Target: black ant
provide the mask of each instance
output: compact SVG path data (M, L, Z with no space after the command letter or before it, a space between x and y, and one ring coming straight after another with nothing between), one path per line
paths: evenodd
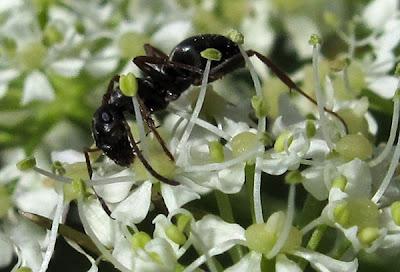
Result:
M143 73L142 77L137 79L138 87L138 98L143 118L148 127L154 134L170 160L175 160L157 131L151 116L152 113L166 108L170 101L175 100L192 85L200 86L207 60L201 56L201 52L209 48L217 49L221 54L221 60L212 62L208 82L212 82L237 69L245 66L245 61L237 44L225 36L214 34L202 34L185 39L181 42L167 55L160 50L148 44L143 45L146 55L135 57L133 61ZM110 81L107 91L103 97L102 104L93 115L92 130L97 149L89 149L84 152L88 166L89 175L90 179L92 175L88 152L101 150L118 165L125 166L131 165L136 155L139 158L150 174L161 181L171 185L179 185L176 181L164 177L155 171L142 154L132 135L124 116L125 113L135 114L131 98L123 95L118 84L120 76L116 76ZM248 57L255 56L271 69L276 76L292 90L293 89L300 93L313 103L317 104L315 100L302 91L291 79L265 56L253 50L246 50ZM330 110L324 109L334 115L344 123L340 116Z

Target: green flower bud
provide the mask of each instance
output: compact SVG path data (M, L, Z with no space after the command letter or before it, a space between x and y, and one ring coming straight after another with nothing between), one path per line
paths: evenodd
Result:
M287 132L284 132L280 135L278 137L275 142L274 146L274 150L277 152L282 152L286 150L285 148L286 146L289 147L293 140L293 136L290 132L286 131Z
M379 236L379 229L375 227L366 227L358 231L358 233L357 236L361 243L365 245L370 246Z
M224 148L222 144L218 141L212 141L208 143L208 144L210 159L213 162L219 163L224 161Z
M396 225L400 226L400 201L396 201L392 203L390 207L391 209L391 213L393 220L394 221Z
M22 160L16 164L17 168L21 171L25 171L33 169L36 165L36 159L33 157L29 157Z
M244 35L238 31L234 29L231 29L226 36L234 42L240 45L244 43Z
M172 224L167 228L165 232L168 238L174 242L179 245L183 245L186 241L187 240L184 234L180 231L176 225Z
M345 176L341 175L340 176L335 178L332 182L332 188L338 188L342 191L344 191L346 187L347 183L347 178Z
M140 232L134 233L131 238L131 245L134 250L140 249L144 249L147 243L151 241L151 237L145 232L141 231Z
M136 96L138 87L137 80L135 76L131 73L126 74L128 75L121 75L119 79L119 83L121 92L126 96L130 96L131 97Z
M204 50L199 54L204 58L210 60L217 61L221 60L222 55L220 51L214 48L208 48Z
M351 135L346 135L337 142L335 150L344 158L348 160L352 160L353 159L358 158L362 160L366 160L372 156L372 146L370 142L363 135L359 134L349 134Z
M317 34L313 34L310 36L309 43L310 45L315 46L319 44L321 44L321 40L319 36Z

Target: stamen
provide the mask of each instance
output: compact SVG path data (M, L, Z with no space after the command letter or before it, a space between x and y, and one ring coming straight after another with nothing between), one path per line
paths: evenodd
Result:
M393 98L394 104L393 109L393 113L391 126L389 138L382 152L375 158L370 161L369 164L370 167L373 167L381 163L389 154L392 149L394 142L398 126L400 110L400 96L399 92L396 92ZM397 90L400 90L400 79L397 86Z
M193 172L214 171L219 171L233 166L237 164L245 162L253 158L254 158L255 155L259 155L263 153L264 152L260 152L257 148L257 150L250 151L243 154L233 159L225 161L221 163L213 163L201 165L190 165L186 167L185 166L181 172Z
M292 227L295 209L295 185L291 185L289 191L288 203L287 212L285 219L284 226L282 231L280 234L278 239L271 250L267 255L267 259L271 259L277 255L283 247L289 236L290 231Z
M135 176L129 175L125 176L113 177L99 179L93 180L87 180L86 183L88 186L103 185L116 183L125 182L133 182Z
M57 175L48 171L43 169L36 166L34 166L33 169L36 172L51 179L64 183L71 183L73 179L72 179L68 177Z
M224 252L231 247L235 245L242 245L246 246L245 241L243 240L237 239L233 239L224 242L213 248L209 250L204 254L200 256L193 262L182 271L185 272L190 272L194 271L204 263L210 258L216 255L222 254Z
M204 102L207 86L209 74L211 66L211 61L212 60L208 59L206 65L203 76L200 90L195 107L192 114L188 124L176 149L176 153L180 152L182 148L182 147L186 146L186 144L194 127L195 121L197 118L201 110L202 106ZM177 161L179 162L182 157L180 153Z
M313 73L315 89L315 92L320 119L322 132L324 139L327 143L328 146L331 150L333 147L333 145L329 135L328 126L328 121L326 115L325 117L324 105L324 101L320 83L319 72L319 66L318 68L319 60L320 49L320 45L317 41L317 43L313 44L313 56L312 60L313 66Z
M256 221L256 223L264 223L262 208L261 195L261 170L259 166L262 162L262 158L259 154L256 158L254 177L253 199L254 203L254 210ZM252 78L257 96L264 98L263 97L263 93L261 89L261 85L253 65L250 60L245 50L239 45L240 51L246 63ZM266 128L266 118L264 117L258 119L258 127L257 129L260 134L265 132ZM264 152L264 147L260 144L257 151Z
M58 195L57 204L52 223L51 232L50 232L48 245L42 262L39 272L45 272L47 269L51 258L53 254L57 237L58 229L63 214L64 206L64 193L61 188L61 193L60 191Z

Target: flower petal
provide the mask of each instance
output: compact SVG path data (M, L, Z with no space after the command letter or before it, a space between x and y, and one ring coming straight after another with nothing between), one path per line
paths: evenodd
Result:
M130 196L124 200L120 202L116 208L112 212L111 216L119 221L129 225L134 224L140 223L146 216L148 212L150 207L151 191L152 185L150 181L146 181L132 192Z
M74 77L78 76L79 73L84 65L84 61L82 59L72 58L69 59L65 58L67 59L62 59L55 62L50 65L50 68L55 72L63 76L68 77Z
M53 100L55 98L54 91L47 78L44 74L38 71L32 71L26 78L24 84L23 90L22 105L25 105L34 100L49 101Z
M302 272L302 270L298 265L298 264L293 261L289 259L284 255L283 254L279 254L276 259L275 270L277 272Z
M261 254L259 254L253 251L247 254L247 255L240 259L240 261L234 265L223 271L227 272L239 272L248 271L257 272L261 272Z
M162 183L161 186L161 191L165 204L166 205L169 212L170 213L175 210L181 207L185 204L195 199L200 199L200 195L184 185L172 186Z

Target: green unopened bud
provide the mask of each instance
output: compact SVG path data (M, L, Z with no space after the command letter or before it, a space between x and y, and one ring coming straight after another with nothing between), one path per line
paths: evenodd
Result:
M306 123L306 134L308 138L310 138L314 137L316 133L316 129L315 122L311 120L307 120Z
M129 96L131 97L136 96L138 87L136 77L131 73L129 73L125 75L121 75L119 81L119 85L120 89L125 96Z
M221 60L222 56L221 52L218 50L214 48L207 48L200 53L201 57L205 58L206 59L214 61L218 61Z
M350 160L357 158L362 159L360 160L365 160L371 157L372 153L372 146L366 137L360 134L349 134L351 135L346 135L339 140L336 144L335 150L345 159Z
M21 267L17 269L16 272L32 272L32 269L28 267Z
M357 235L358 239L360 240L362 244L370 246L379 236L381 234L379 233L379 229L375 227L367 227L360 230Z
M234 29L231 29L226 36L231 40L236 43L240 45L244 43L244 35L238 31Z
M35 167L36 165L36 159L33 157L29 157L22 160L16 164L17 168L21 171L26 171L31 169Z
M6 187L0 185L0 219L7 215L8 211L11 206L11 198L9 193Z
M51 167L52 172L58 175L62 175L61 176L65 174L66 172L66 171L61 162L60 161L57 161L53 162L53 163Z
M293 136L290 132L286 131L287 132L284 132L280 135L278 137L275 142L274 146L274 150L277 152L282 152L286 150L286 146L288 148L292 142L293 140Z
M179 230L177 226L172 224L167 228L165 232L168 238L174 242L179 245L183 245L186 241L187 240L184 234Z
M192 218L189 216L184 214L180 214L177 218L177 227L179 231L183 233L189 229L187 228L191 225L190 224Z
M400 201L396 201L392 203L390 209L391 207L391 213L393 220L394 221L396 225L400 226Z
M341 175L340 176L335 178L332 182L332 188L338 188L342 191L344 191L346 187L347 183L347 178L345 176Z
M263 98L259 96L253 96L251 100L251 104L255 112L257 118L264 118L267 114L268 112L266 103L265 103Z
M140 232L134 233L131 238L131 245L134 250L141 249L143 249L146 245L147 243L151 241L151 237L145 232L141 231Z
M347 203L341 203L337 205L334 210L334 217L336 222L345 227L346 227L350 224L349 223L350 212L348 208Z
M309 43L310 45L315 46L319 44L321 44L321 40L319 36L317 34L313 34L310 36Z
M400 77L400 64L399 62L396 66L395 71L395 76L396 76Z
M219 162L223 162L224 160L224 149L222 144L218 141L212 141L208 143L209 153L211 161L214 162L218 163Z
M296 170L292 171L290 171L286 174L285 178L285 182L288 184L297 184L302 182L303 181L303 177L300 171Z
M257 146L258 142L257 135L251 132L243 132L234 136L231 143L233 156L237 157L237 156L255 149Z
M86 193L85 186L83 180L79 179L74 179L71 183L67 184L64 185L64 191L65 201L68 202L69 202L76 199L82 199L85 193Z

